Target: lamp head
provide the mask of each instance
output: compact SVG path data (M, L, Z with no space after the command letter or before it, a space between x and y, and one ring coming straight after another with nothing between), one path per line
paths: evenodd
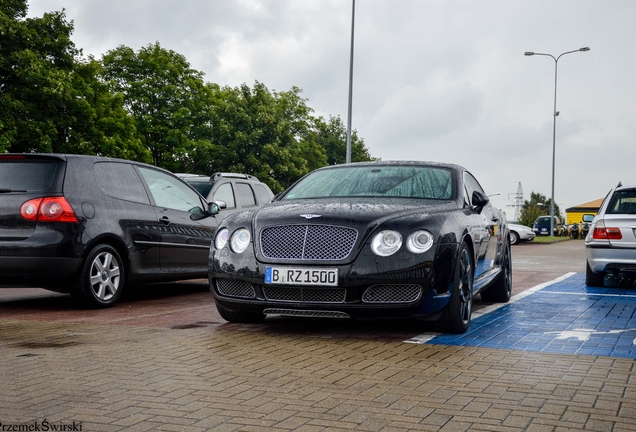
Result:
M524 55L527 56L532 56L536 53L532 52L525 52Z
M590 48L588 47L582 47L584 48L580 48L579 51L583 52L588 51L590 51Z

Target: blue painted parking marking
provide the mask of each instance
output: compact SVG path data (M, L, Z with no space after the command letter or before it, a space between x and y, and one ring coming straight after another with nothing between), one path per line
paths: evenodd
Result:
M556 280L525 291L513 297L509 303L490 306L475 313L469 329L466 333L459 335L428 333L410 339L405 342L510 349L565 354L575 354L630 358L636 358L636 288L594 288L585 286L585 275L580 273L570 273Z

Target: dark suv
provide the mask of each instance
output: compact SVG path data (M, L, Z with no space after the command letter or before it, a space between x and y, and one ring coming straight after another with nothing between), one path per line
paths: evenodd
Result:
M170 281L206 277L210 242L216 232L218 205L209 203L190 186L169 172L150 165L124 160L90 156L45 154L0 154L0 287L39 287L73 294L89 307L106 307L116 303L127 283Z
M533 230L537 236L549 235L550 231L550 216L539 216L535 221L533 225ZM554 216L554 227L553 236L560 236L562 233L563 226L558 216Z
M224 218L233 213L243 210L255 209L272 201L274 196L270 188L255 177L247 174L227 173L217 172L211 176L207 176L190 174L176 174L181 178L187 182L197 190L200 194L206 198L208 202L214 202L219 204L220 210L218 217Z

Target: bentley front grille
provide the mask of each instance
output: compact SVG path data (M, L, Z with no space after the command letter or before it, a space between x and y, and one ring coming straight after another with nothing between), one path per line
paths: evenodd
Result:
M353 229L344 227L324 225L285 225L265 228L261 233L261 250L264 257L275 259L304 260L343 260L350 254L357 238L357 231Z
M268 315L275 315L295 317L303 317L326 318L350 318L350 316L344 312L334 311L317 311L305 310L285 309L281 309L269 308L262 311Z
M422 287L416 284L408 285L395 284L393 285L373 285L366 289L362 297L362 301L366 303L411 303L418 300L422 294Z
M263 292L266 299L272 301L306 302L315 303L342 303L345 301L346 291L344 288L319 288L289 287L263 286Z
M252 284L248 282L238 280L226 279L216 279L216 286L217 290L220 295L229 297L248 298L255 298L256 294L255 290Z

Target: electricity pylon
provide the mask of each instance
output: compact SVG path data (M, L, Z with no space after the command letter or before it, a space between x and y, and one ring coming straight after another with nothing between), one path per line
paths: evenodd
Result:
M514 195L515 209L515 214L514 219L517 223L518 222L521 216L521 211L523 204L523 191L521 182L519 182L516 194L509 194L509 198L510 200L510 195Z

